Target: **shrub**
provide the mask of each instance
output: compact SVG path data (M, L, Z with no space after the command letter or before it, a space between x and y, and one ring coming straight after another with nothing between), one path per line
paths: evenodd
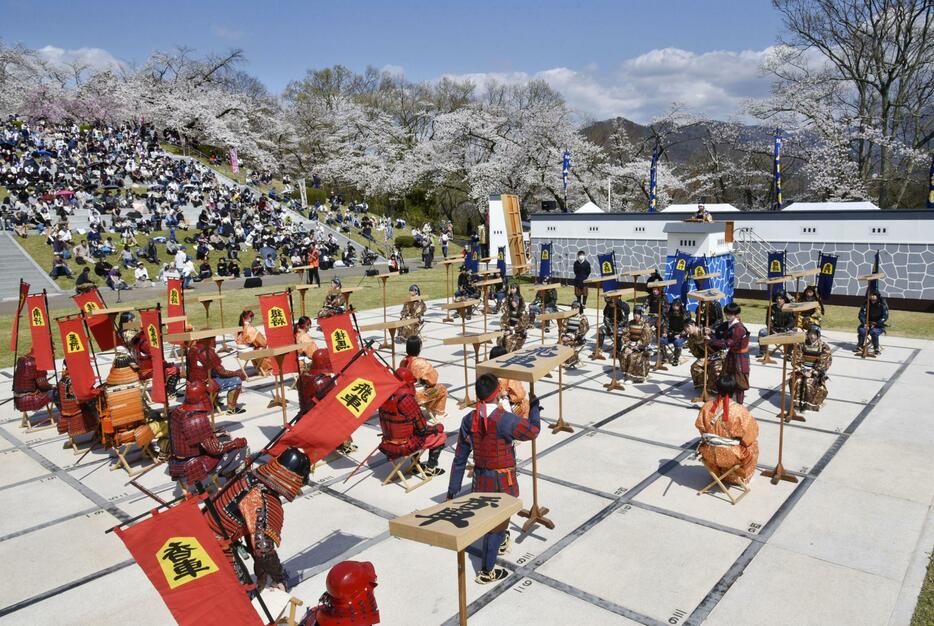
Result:
M416 243L414 237L410 235L400 235L395 237L395 244L401 249L408 248L412 248L416 247Z

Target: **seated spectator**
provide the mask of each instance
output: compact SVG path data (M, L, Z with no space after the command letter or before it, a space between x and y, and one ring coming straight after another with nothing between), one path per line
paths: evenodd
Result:
M132 288L122 279L120 271L117 267L112 267L107 275L106 284L113 290L128 290Z
M234 278L241 278L241 269L239 264L236 260L231 260L228 264L228 271L230 276Z
M263 271L263 264L260 257L256 257L251 265L250 270L252 276L262 276L264 272Z
M77 293L81 293L90 288L94 288L95 284L90 277L90 266L85 266L81 271L75 282Z
M209 261L205 258L206 259L202 260L198 268L198 279L203 280L211 278L213 274Z
M134 272L135 282L135 287L140 288L146 286L145 283L149 283L149 287L154 287L155 283L151 281L148 271L142 262L137 262Z
M54 256L51 270L49 274L54 280L62 276L70 277L74 276L65 263L64 259L60 255Z
M104 254L109 255L116 251L116 246L113 241L111 237L108 236L101 246L101 250Z
M92 262L90 250L85 240L82 240L73 248L72 253L76 263L83 265Z
M125 245L121 254L122 262L124 269L134 268L137 264L135 260L134 256L129 246Z
M227 277L229 274L227 261L225 257L221 257L218 261L217 268L217 272L218 276Z

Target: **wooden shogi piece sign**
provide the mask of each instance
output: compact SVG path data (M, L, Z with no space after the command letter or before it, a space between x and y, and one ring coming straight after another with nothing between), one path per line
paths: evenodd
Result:
M306 306L305 302L306 296L307 291L316 286L304 283L300 283L293 286L292 288L299 293L301 300L301 315L304 316L306 315Z
M343 296L349 309L350 304L350 300L351 296L354 292L362 290L368 288L365 286L360 286L356 287L349 287L340 289Z
M773 294L773 286L778 284L782 285L792 278L789 276L781 276L781 277L757 279L754 283L768 286L767 325L767 334L772 335L772 310L774 297ZM763 356L759 358L762 364L770 364L774 362L770 356L771 350L763 349Z
M869 281L877 281L885 278L883 271L869 274L856 276L858 281L864 281L867 283L865 304L866 308L866 313L865 334L863 343L863 347L859 354L861 358L876 358L876 355L869 353L868 348L870 340L869 333L869 310L870 298Z
M617 277L609 276L601 276L599 277L589 278L584 281L586 287L588 285L596 288L597 294L597 300L595 305L596 311L596 328L600 328L600 315L601 309L599 301L599 296L602 283L609 280L615 280ZM604 360L605 358L600 349L599 342L595 342L595 349L590 358L594 360Z
M383 308L383 322L387 323L387 297L386 286L388 279L394 275L390 273L384 273L382 274L377 274L376 278L380 280L382 292ZM383 341L379 348L382 349L389 347L389 343L387 340L386 329L384 329Z
M575 354L570 346L557 345L552 346L525 348L478 364L476 368L477 376L488 373L503 378L529 383L530 396L534 394L534 383L557 366L559 374L559 417L557 422L549 426L554 434L562 431L571 433L574 429L566 424L563 417L563 392L562 365ZM523 533L528 532L537 522L549 529L554 529L554 523L546 517L548 509L539 506L537 487L537 446L536 439L532 439L532 469L533 503L529 510L520 511L519 516L529 518L522 528Z
M452 265L456 264L463 263L463 258L459 257L445 258L441 263L445 268L446 304L449 304L452 296L452 282L450 276L450 270ZM450 308L446 312L446 317L441 321L446 322L453 322L453 319L450 314Z
M623 390L624 386L618 381L618 337L619 333L618 328L618 310L614 306L614 315L613 326L614 330L613 337L613 361L612 380L603 386L609 391L618 390ZM624 297L627 290L623 289L618 289L604 293L604 297L608 299L615 299ZM598 333L602 330L597 327L596 332Z
M784 424L787 419L794 419L794 402L791 401L790 417L786 417L786 392L787 368L790 346L804 343L806 334L796 330L790 332L775 334L760 338L760 345L779 345L783 347L784 353L782 372L780 411L778 415L780 423L779 435L778 461L774 470L763 471L761 475L771 477L771 484L776 485L782 480L794 483L798 482L797 477L787 473L783 466L783 446ZM794 373L796 369L793 350L791 351L792 365L791 369L792 377L790 383L790 397L794 398Z
M653 369L657 371L667 371L668 368L663 365L662 361L661 338L663 313L662 310L662 303L668 301L664 296L658 299L657 320L656 334L657 338L656 344L657 352L656 363ZM669 286L677 284L676 280L671 279L669 280L654 281L646 284L648 289L656 288L663 289Z
M276 380L275 395L266 408L277 406L282 408L283 427L288 427L288 418L286 412L286 406L288 401L285 397L285 387L283 379L283 362L286 355L299 350L303 347L301 344L291 344L283 346L264 348L243 353L240 357L245 360L250 360L268 358L274 358L278 365L278 375L276 375Z
M447 311L449 316L451 310L458 310L460 316L462 328L462 334L466 334L466 323L465 312L467 308L480 304L480 299L466 299L464 300L452 302L440 305L443 310Z
M488 279L475 282L473 286L482 288L483 292L483 305L482 312L484 316L484 332L486 332L486 317L489 312L488 287L497 285L502 282L501 278L496 278L494 279Z
M204 307L205 315L205 327L206 329L211 327L209 312L211 304L215 301L223 302L224 296L222 295L211 295L207 296L201 296L196 299Z
M395 343L394 338L398 329L407 326L418 324L418 319L414 318L405 319L386 321L379 323L374 323L360 326L360 332L379 330L388 331L391 341L389 342L392 352L392 364L394 370L396 365Z
M491 342L496 339L504 335L504 331L496 331L478 334L466 334L453 337L443 338L443 345L472 345L475 353L475 365L478 359L480 345ZM474 400L470 398L469 389L469 378L466 347L463 351L463 363L465 386L465 397L457 404L460 409L476 404Z
M489 532L506 522L522 508L522 501L506 493L472 493L388 521L390 535L428 545L454 551L457 555L459 612L459 623L463 626L467 625L467 603L465 550Z
M724 295L718 288L712 288L704 290L689 292L688 297L699 301L698 311L703 304L704 314L704 327L706 327L707 320L709 319L709 303L722 299ZM708 399L707 394L708 351L708 341L705 340L704 355L704 374L702 391L700 396L693 399L693 403L698 404L702 404L706 403Z

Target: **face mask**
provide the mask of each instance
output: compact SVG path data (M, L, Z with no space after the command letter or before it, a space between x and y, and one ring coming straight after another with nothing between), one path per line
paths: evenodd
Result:
M577 257L579 261L583 261L585 258L585 256L583 255L578 255L578 257Z

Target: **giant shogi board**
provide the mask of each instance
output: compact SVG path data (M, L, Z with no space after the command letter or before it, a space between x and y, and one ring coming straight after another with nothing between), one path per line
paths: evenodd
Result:
M524 536L513 518L513 546L500 561L512 574L496 585L480 586L468 580L470 624L739 624L866 624L901 623L914 605L934 527L928 513L934 491L934 434L926 408L934 405L934 349L930 343L888 336L881 357L869 363L853 356L854 333L827 333L835 356L824 410L785 426L784 462L801 480L774 486L757 475L750 495L735 507L718 494L696 495L709 477L694 456L697 437L688 362L611 393L604 389L612 363L583 360L581 368L565 372L564 415L576 432L553 434L544 428L538 443L540 500L548 503L555 530L536 527ZM150 508L154 502L127 483L125 473L108 471L109 456L99 447L79 462L54 429L25 434L19 427L19 416L9 402L0 407L0 555L8 573L0 590L0 624L109 624L131 619L135 625L172 623L167 609L122 545L104 529ZM408 495L397 485L380 485L391 467L377 451L349 481L344 480L379 442L379 427L375 416L353 436L360 449L348 457L334 456L318 467L302 497L287 505L280 557L295 581L292 594L312 605L324 590L327 569L344 559L373 561L379 577L377 595L384 624L452 624L456 620L457 602L451 560L442 549L390 537L387 520L443 501L449 473ZM461 332L460 325L442 324L443 312L434 301L425 320L423 355L434 364L449 390L448 445L440 461L449 472L461 417L454 402L463 393L462 346L443 345L443 339ZM753 362L747 404L759 422L760 469L770 469L777 459L780 362L766 367ZM280 408L266 408L274 386L273 378L250 379L241 398L248 413L231 417L218 413L218 426L260 448L281 426ZM537 383L546 421L557 418L557 375ZM162 467L139 479L146 488L166 499L178 493ZM520 498L531 499L529 443L518 444ZM12 396L12 370L0 371L0 402ZM358 313L360 324L382 322L382 308ZM290 417L297 409L296 390L288 389ZM468 323L468 333L483 330L480 315ZM470 577L479 563L474 549L467 571ZM104 377L111 367L109 354L100 363ZM540 343L537 330L529 332L529 345ZM225 355L225 366L235 370L234 356ZM545 343L556 341L554 324Z

